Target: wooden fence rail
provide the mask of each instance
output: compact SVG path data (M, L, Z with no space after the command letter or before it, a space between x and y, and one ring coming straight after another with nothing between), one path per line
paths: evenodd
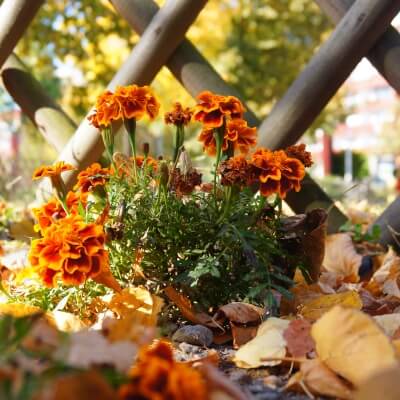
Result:
M228 85L189 40L184 39L171 56L166 64L168 68L175 77L188 91L194 97L204 90L209 90L226 95L233 95L241 98L241 96L232 86ZM305 212L310 207L318 206L331 210L328 220L328 227L330 231L335 231L348 220L343 213L335 206L329 196L314 182L310 176L307 176L302 191L294 195L288 196L286 200L290 207L297 213ZM121 16L126 19L129 24L138 34L142 34L152 19L159 9L156 3L151 0L145 2L140 0L110 0ZM251 126L260 126L260 121L242 99L247 111L245 117Z
M274 149L288 146L297 142L343 83L357 64L386 30L392 20L400 10L400 0L357 0L339 23L329 38L321 47L274 108L259 128L260 144Z
M259 144L276 149L295 143L310 125L362 57L368 53L368 57L378 70L397 91L400 87L399 54L400 35L389 24L400 9L400 0L315 0L324 12L338 25L332 35L322 46L284 96L261 124L257 117L248 107L245 117L250 125L259 125ZM161 9L151 0L109 0L135 31L143 36L108 86L111 91L117 86L135 83L141 85L150 83L164 64L193 96L204 90L212 90L222 94L240 96L237 91L225 82L191 42L184 38L186 32L208 0L183 0L179 2L168 0ZM45 0L4 0L0 8L0 66L5 63L1 73L3 84L23 110L36 124L48 141L62 151L59 158L76 165L80 170L98 159L104 150L99 133L84 119L70 140L66 143L76 125L54 101L50 99L19 59L10 53ZM323 206L331 209L330 230L336 230L347 218L334 206L332 201L311 178L307 175L301 192L289 195L287 201L294 211L301 212L312 206ZM400 212L400 199L383 214L378 223L393 215L393 206ZM71 174L66 179L67 185L71 185L75 177ZM384 241L390 240L383 234Z
M44 2L44 0L4 0L0 7L0 68L10 55L18 42L25 32L25 31Z
M379 72L396 91L400 94L400 35L394 27L390 26L382 36L378 40L368 53L366 57L375 67ZM355 0L315 0L323 12L336 24L343 18L348 10L353 4Z
M108 89L113 90L119 85L125 85L135 83L140 85L149 84L168 59L184 37L186 32L208 0L199 0L195 2L188 0L182 0L178 3L174 0L168 0L164 6L153 19L128 58L109 84ZM90 125L85 117L77 130L60 155L59 159L70 163L81 169L98 160L104 149L100 134L97 129ZM73 185L75 177L72 173L64 177L67 187ZM180 21L179 25L175 21Z

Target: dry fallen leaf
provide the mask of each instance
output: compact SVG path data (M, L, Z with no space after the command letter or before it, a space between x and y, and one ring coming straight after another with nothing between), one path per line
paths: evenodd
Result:
M316 350L319 357L328 367L357 386L361 385L375 373L382 369L396 366L399 367L395 349L389 339L374 320L366 314L355 309L336 306L323 315L312 327L312 336L316 344Z
M219 308L219 309L213 318L218 324L223 325L228 320L231 328L234 348L238 348L246 343L256 335L258 326L261 322L264 313L264 309L251 304L240 302L233 302Z
M56 357L61 359L69 365L80 368L89 368L97 365L111 365L121 372L127 372L132 365L137 353L137 346L131 342L126 341L122 341L111 343L98 331L83 331L71 334L68 343L66 343L66 348L60 348Z
M254 323L258 324L262 322L261 321L264 311L263 309L254 305L248 303L238 302L233 302L219 308L218 312L215 314L214 319L217 320L223 319L227 319L232 322L242 324Z
M280 310L282 315L288 315L292 313L297 313L298 309L304 304L314 299L321 297L323 293L319 285L315 284L308 285L305 283L299 283L290 289L290 291L293 295L291 299L285 298L287 297L282 297Z
M334 273L340 276L347 277L353 276L358 277L358 273L362 260L362 256L356 252L351 236L347 233L337 233L339 234L328 235L326 239L325 256L323 261L323 265L326 270Z
M400 370L398 366L393 368L379 371L368 379L366 382L361 385L359 389L356 393L354 399L357 400L400 400Z
M354 291L348 291L348 292L325 295L319 297L315 299L305 303L303 307L301 308L300 313L303 317L311 321L315 321L319 318L334 306L339 305L353 308L361 310L362 306L362 302L360 297L358 293Z
M189 299L185 296L174 289L174 288L170 286L164 289L164 291L167 296L179 309L184 317L188 320L196 324L201 324L209 327L216 328L220 328L208 314L201 312L196 311L193 305Z
M375 295L379 295L382 293L400 298L400 292L399 285L397 281L400 276L400 258L391 248L384 258L381 267L375 272L370 281L366 287L371 293Z
M383 330L386 334L387 336L392 337L393 337L395 333L398 329L400 326L400 314L394 313L395 314L390 314L374 316L374 319Z
M283 358L286 354L286 341L282 335L289 325L290 321L272 317L260 325L256 337L254 338L239 349L235 354L234 361L237 366L243 368L256 368L262 366L271 366L279 364L280 360L274 361L261 361L262 358Z
M290 354L294 357L305 357L307 354L315 349L315 345L314 341L311 336L311 324L306 320L300 319L290 321L287 329L284 331L283 336L287 343L287 348Z
M59 330L65 332L77 332L83 329L87 328L87 325L77 316L71 313L66 312L62 311L52 311L54 312L49 312L45 315L50 324L57 328Z
M352 391L347 384L322 362L318 359L311 360L306 360L301 362L299 371L290 378L286 386L287 389L302 389L311 392L312 394L326 396L331 396L338 399L352 399Z

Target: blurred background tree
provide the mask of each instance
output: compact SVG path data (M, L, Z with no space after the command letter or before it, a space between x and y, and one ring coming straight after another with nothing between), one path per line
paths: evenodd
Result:
M310 58L315 50L330 31L329 23L312 0L210 0L187 35L200 49L224 78L234 84L261 117L270 110L271 106L284 92ZM117 15L108 0L50 0L45 3L37 17L18 47L18 52L34 70L47 79L56 73L61 87L59 94L63 106L76 117L82 117L118 69L139 38L123 19ZM173 101L167 93L176 93L186 101L190 98L167 71L163 70L153 85L162 100L167 99L166 107ZM161 6L163 1L157 1Z
M187 35L222 76L226 80L236 87L260 118L264 118L276 100L280 98L330 31L330 25L312 0L210 0ZM82 119L132 50L139 37L115 11L108 0L49 0L44 3L39 13L18 45L16 52L31 69L34 75L77 123ZM164 66L152 85L162 104L162 114L177 100L190 106L195 103ZM156 145L154 150L157 155L170 145L172 135L164 134L172 128L162 128L160 120L146 126L141 123L145 138L153 135ZM336 96L312 128L321 127L328 133L342 116L340 98ZM38 159L37 163L44 162L55 155L41 137L32 133L33 127L22 118L21 148L28 144L31 149L34 143L47 150L39 153L47 154L46 159ZM197 132L195 126L189 134L192 138L188 148L201 159L200 146L195 139ZM157 0L160 7L165 1ZM20 157L27 153L22 149Z

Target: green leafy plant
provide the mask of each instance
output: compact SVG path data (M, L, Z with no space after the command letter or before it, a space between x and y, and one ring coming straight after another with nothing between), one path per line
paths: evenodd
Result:
M300 190L306 167L311 165L311 158L304 145L295 146L275 152L261 147L250 154L250 148L256 145L256 129L249 127L243 118L244 108L238 98L205 92L200 94L198 104L192 109L184 108L177 102L172 111L165 114L165 123L174 125L176 129L172 159L156 160L149 155L149 146L145 144L141 156L136 146L136 122L146 114L152 119L158 112L158 103L149 88L132 85L118 88L115 93L107 92L99 97L94 113L89 118L92 124L100 130L111 168L104 168L95 163L80 173L73 191L66 194L60 175L74 167L62 163L37 169L34 178L50 177L57 197L36 212L43 238L32 244L31 259L38 266L39 275L49 287L57 283L83 285L88 278L117 290L131 284L143 284L157 293L170 285L179 290L204 309L209 309L228 302L246 300L254 303L274 305L274 290L290 297L289 289L296 268L302 261L289 253L282 244L283 234L281 228L282 200L290 190ZM203 125L198 139L203 145L204 151L214 159L212 182L202 183L202 176L193 165L185 148L185 127L194 119ZM128 135L132 157L114 152L113 122L117 120L122 120ZM61 248L55 261L49 254L53 248ZM62 235L69 244L65 247Z

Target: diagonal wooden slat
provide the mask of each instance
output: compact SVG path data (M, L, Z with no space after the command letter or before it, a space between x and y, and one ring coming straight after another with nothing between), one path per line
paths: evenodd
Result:
M47 141L60 153L77 128L75 123L48 94L38 81L31 75L28 69L20 59L13 53L12 53L4 64L0 72L1 79L5 88L22 110L31 120L37 127Z
M109 84L107 89L114 90L117 85L124 85L135 83L140 85L149 84L184 37L187 30L204 6L208 0L198 0L194 2L190 0L182 0L178 2L174 0L168 0L153 19L140 40L133 50L128 58ZM98 160L104 149L100 134L97 129L91 126L85 118L61 154L59 158L76 166L81 169ZM75 175L70 174L65 179L66 186L72 186Z
M204 90L209 90L226 95L233 95L241 98L240 94L232 87L225 82L221 77L190 41L185 38L177 48L169 59L166 65L171 72L175 77L188 91L194 97ZM302 213L310 207L317 206L331 209L328 220L328 229L333 232L337 230L347 219L343 213L334 205L332 201L318 185L314 182L310 176L307 176L304 183L304 189L297 193L288 196L286 200L292 209L297 213ZM146 1L140 0L110 0L120 15L124 17L130 25L137 33L142 34L159 8L155 2L151 0ZM259 126L260 121L246 104L247 111L245 117L251 126Z
M400 35L395 28L391 26L379 39L374 46L369 52L367 56L369 60L394 89L399 93L400 91ZM381 229L380 242L385 245L391 245L399 248L400 237L396 236L396 232L400 232L400 197L393 202L391 203L372 225L379 225ZM354 2L353 0L315 0L320 7L331 19L335 23L337 24Z
M400 197L397 197L374 222L371 226L376 225L380 226L381 232L379 242L384 245L390 245L394 247L398 250L400 250Z
M400 9L400 0L357 0L337 26L331 36L322 46L287 91L283 97L274 107L269 115L260 126L261 144L273 148L283 148L296 142L308 128L342 84L356 65L385 31Z
M394 27L390 26L385 33L381 36L367 55L368 59L393 88L400 94L400 35ZM315 0L323 12L336 24L341 20L348 10L353 4L355 0Z
M0 67L2 66L11 53L18 42L23 35L39 9L44 2L44 0L4 0L0 7Z

